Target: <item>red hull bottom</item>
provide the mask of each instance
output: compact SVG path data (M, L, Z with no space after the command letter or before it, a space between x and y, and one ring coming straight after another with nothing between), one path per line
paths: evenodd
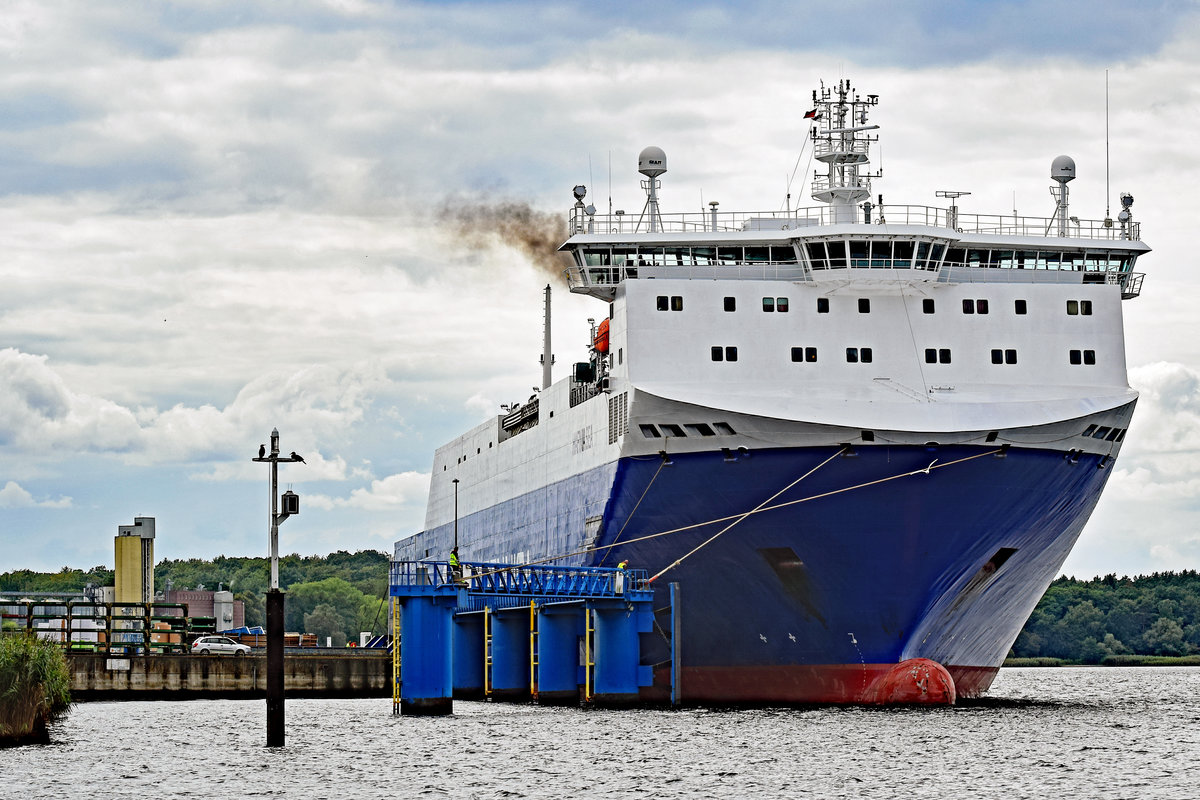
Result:
M989 667L946 667L926 659L911 659L899 664L796 665L751 667L684 667L680 680L680 698L683 703L785 704L796 703L888 705L951 705L959 698L978 697L990 686L999 668ZM663 670L657 677L655 689L669 688L669 670Z

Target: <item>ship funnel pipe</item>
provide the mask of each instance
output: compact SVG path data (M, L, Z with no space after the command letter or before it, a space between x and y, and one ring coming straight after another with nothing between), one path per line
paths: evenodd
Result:
M551 350L551 288L548 284L545 288L544 313L544 334L542 364L542 390L548 389L552 381L552 370L553 356Z

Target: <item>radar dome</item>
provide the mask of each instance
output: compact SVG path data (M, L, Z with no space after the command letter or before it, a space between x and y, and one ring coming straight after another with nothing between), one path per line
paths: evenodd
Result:
M643 149L639 155L638 162L638 172L650 178L655 178L667 171L665 152L660 147L650 146Z
M1076 168L1075 163L1071 157L1064 155L1060 155L1052 161L1050 178L1063 184L1072 180L1076 177Z

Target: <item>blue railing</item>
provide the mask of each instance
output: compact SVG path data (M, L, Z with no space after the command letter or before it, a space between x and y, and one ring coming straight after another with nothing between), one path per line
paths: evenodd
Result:
M595 598L620 596L627 592L647 589L648 574L646 570L623 570L611 568L550 566L527 566L474 562L462 562L460 576L454 576L447 561L402 561L392 563L390 583L393 589L407 587L457 585L467 590L468 594L528 598Z

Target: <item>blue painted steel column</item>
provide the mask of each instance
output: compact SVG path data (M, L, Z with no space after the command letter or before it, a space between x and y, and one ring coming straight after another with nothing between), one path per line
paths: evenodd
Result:
M639 654L638 615L622 600L610 601L594 601L595 615L595 662L593 699L596 705L613 706L624 706L638 702Z
M513 608L497 610L491 617L492 643L492 670L491 685L493 697L498 700L521 701L530 699L529 618L529 610L526 605Z
M446 715L452 713L453 672L452 642L453 612L456 599L454 595L429 594L401 597L402 619L401 682L401 713L412 715Z
M538 703L544 705L575 704L579 702L580 669L579 638L583 631L583 603L542 604L538 609Z
M484 642L483 619L481 613L455 614L453 621L453 698L475 700L482 699L484 695Z

